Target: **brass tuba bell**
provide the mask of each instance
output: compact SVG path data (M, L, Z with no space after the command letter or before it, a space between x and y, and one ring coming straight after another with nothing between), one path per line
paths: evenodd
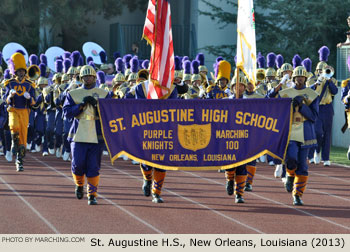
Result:
M40 68L36 65L31 65L27 70L27 74L30 80L33 81L37 80L40 76Z

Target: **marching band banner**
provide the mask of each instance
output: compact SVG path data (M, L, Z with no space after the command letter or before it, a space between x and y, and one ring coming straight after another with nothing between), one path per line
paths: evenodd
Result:
M208 170L232 168L256 159L263 154L268 154L275 158L284 160L289 139L291 123L291 99L285 98L278 99L243 99L233 100L229 99L215 100L157 100L99 99L99 111L104 138L111 158L112 164L120 155L125 155L130 158L154 167L169 170Z

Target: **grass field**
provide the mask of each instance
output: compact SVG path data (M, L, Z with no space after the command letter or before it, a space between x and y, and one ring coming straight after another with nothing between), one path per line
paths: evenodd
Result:
M330 155L330 161L334 163L344 164L345 165L349 165L350 167L350 162L347 158L347 151L349 151L345 148L340 147L336 147L332 146L331 148Z

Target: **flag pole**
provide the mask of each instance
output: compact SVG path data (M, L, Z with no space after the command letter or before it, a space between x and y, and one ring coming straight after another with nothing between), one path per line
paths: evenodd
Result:
M239 80L239 67L237 67L236 70L236 85L235 89L236 95L235 94L237 100L238 98L239 100L239 94L238 90L239 90L238 86Z

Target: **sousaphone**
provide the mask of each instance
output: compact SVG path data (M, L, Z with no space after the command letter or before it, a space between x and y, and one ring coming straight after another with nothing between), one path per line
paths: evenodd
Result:
M47 57L48 67L54 72L56 71L55 64L56 59L64 54L65 50L57 46L53 46L49 48L48 48L45 53L46 57Z
M26 63L28 63L28 53L26 49L20 44L15 42L10 42L4 46L2 50L3 58L6 64L8 64L8 61L14 53L15 53L19 50L23 51Z
M84 43L83 47L82 47L84 55L86 58L90 56L92 57L95 64L102 64L99 53L102 51L105 51L101 46L96 43L92 42L88 42Z

